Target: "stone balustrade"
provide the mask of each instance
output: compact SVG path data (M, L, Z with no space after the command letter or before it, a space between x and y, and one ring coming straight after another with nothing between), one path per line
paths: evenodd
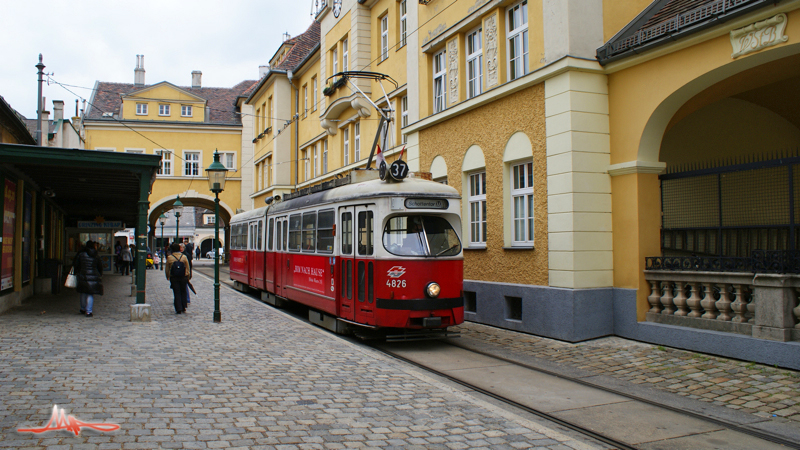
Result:
M800 275L715 272L645 270L645 278L650 284L650 294L647 299L651 307L646 315L647 321L682 326L749 335L757 338L781 341L800 340L800 306L797 301L800 296Z

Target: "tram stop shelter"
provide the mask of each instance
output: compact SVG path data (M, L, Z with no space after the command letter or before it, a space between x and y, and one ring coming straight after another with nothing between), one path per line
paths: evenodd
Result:
M52 278L53 292L63 284L63 268L71 264L69 246L74 253L80 243L68 237L66 230L108 226L133 227L136 231L136 304L132 306L132 320L149 320L149 309L145 303L145 263L148 226L149 197L161 159L159 155L138 154L0 143L0 176L4 188L2 243L0 262L0 311L16 305L34 294L37 278Z

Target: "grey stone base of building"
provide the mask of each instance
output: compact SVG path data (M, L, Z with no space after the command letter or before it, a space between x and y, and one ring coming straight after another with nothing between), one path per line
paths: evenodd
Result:
M464 284L465 298L465 320L571 342L583 341L613 334L613 288L587 289L571 289L465 280Z
M151 322L151 304L130 304L131 310L131 322Z
M764 364L800 370L800 342L783 342L757 338L737 333L745 330L723 330L705 329L662 323L637 321L636 290L618 288L570 289L464 280L465 304L465 320L570 342L578 342L613 335L644 342Z

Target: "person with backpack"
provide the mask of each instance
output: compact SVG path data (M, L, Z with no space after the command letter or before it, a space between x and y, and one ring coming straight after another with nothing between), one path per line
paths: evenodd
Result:
M171 246L172 253L167 257L165 268L166 277L173 291L174 303L176 314L180 314L186 312L187 302L186 294L188 287L188 283L192 276L192 274L187 257L181 253L180 244L175 241Z

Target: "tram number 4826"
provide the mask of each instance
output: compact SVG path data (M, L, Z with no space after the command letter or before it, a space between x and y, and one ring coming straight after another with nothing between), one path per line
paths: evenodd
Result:
M406 286L406 280L397 280L391 279L393 280L387 280L386 285L393 288L405 288Z

